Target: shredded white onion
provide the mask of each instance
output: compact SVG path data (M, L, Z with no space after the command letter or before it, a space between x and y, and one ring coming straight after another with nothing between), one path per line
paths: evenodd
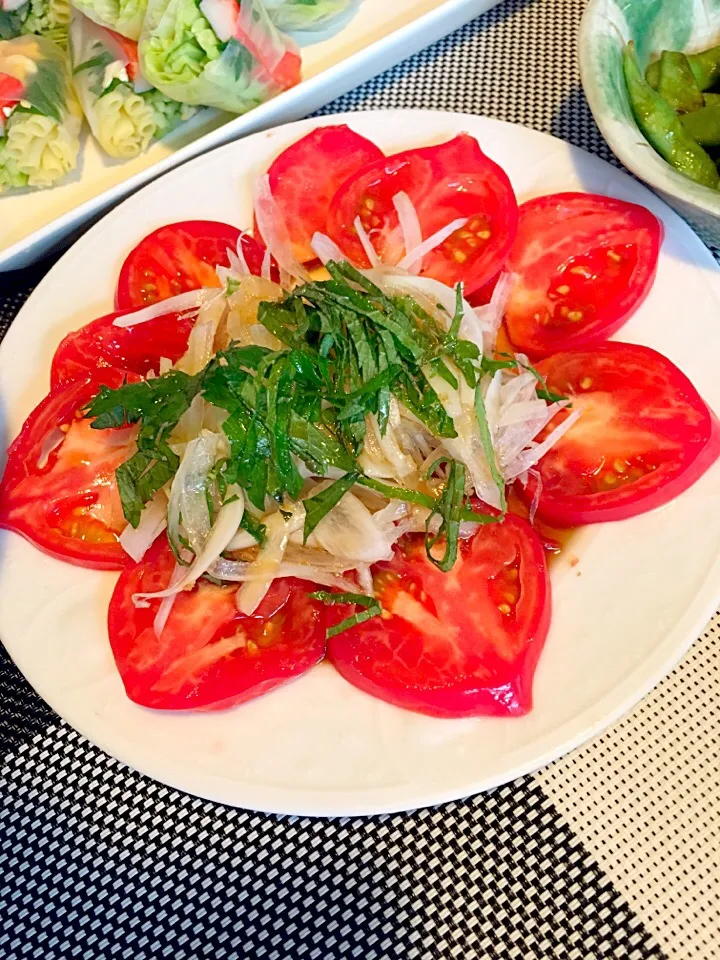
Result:
M542 492L542 478L540 472L535 470L531 469L527 473L534 478L536 482L535 490L529 511L529 521L531 525L534 523Z
M367 232L366 232L359 215L354 219L354 227L362 246L366 256L373 268L377 268L381 265L381 261L375 250Z
M245 503L243 493L239 487L231 487L227 491L237 498L225 503L219 510L215 523L201 548L189 567L184 567L182 575L176 582L162 591L152 592L140 592L133 595L133 600L144 600L168 597L190 587L200 577L209 570L225 549L237 531L243 515Z
M369 565L365 564L359 564L356 570L357 577L360 588L364 594L373 597L375 592L372 574Z
M249 533L245 529L240 529L228 544L225 551L237 551L255 546L257 546L258 541Z
M363 449L359 458L359 463L366 474L379 479L393 479L401 483L407 477L416 472L416 464L412 457L405 452L399 441L401 421L400 406L395 398L390 398L388 421L384 435L380 429L376 415L370 414L366 416L366 434Z
M482 332L482 341L485 353L489 353L494 350L497 334L503 319L504 313L516 276L509 273L503 273L499 278L493 291L490 303L476 308L474 312Z
M236 604L239 611L246 615L252 615L266 594L272 582L279 574L279 569L291 534L302 527L305 512L303 504L294 504L285 511L292 514L287 521L280 511L272 514L264 520L266 530L265 539L256 558L248 569L249 576L236 595Z
M329 573L319 568L287 562L282 562L278 570L278 577L292 577L307 580L328 587L333 587L345 592L356 592L357 585L347 578Z
M199 436L188 443L171 485L168 506L168 536L176 551L181 551L180 534L180 524L181 520L191 547L197 556L210 532L210 517L205 493L208 474L214 464L217 445L217 436L202 431Z
M402 270L409 270L417 264L419 269L422 259L430 252L442 243L457 230L462 228L468 222L466 218L458 218L437 231L408 252L398 263L398 268Z
M171 313L184 313L197 310L223 294L215 288L202 288L185 292L150 305L128 314L118 317L113 321L113 325L122 328L134 326Z
M403 237L405 256L422 246L422 231L417 212L409 196L403 190L393 196L393 204L397 213L400 227ZM414 260L408 268L413 274L419 272L421 266L422 256Z
M497 509L501 507L500 491L492 473L481 437L474 403L475 399L475 390L469 387L464 378L456 368L452 367L452 371L458 381L459 387L457 391L434 374L429 378L449 416L452 418L457 438L443 438L443 445L453 458L465 464L472 484L478 497L489 505Z
M159 638L163 631L166 625L178 594L175 590L170 594L162 599L153 622L153 628L155 635ZM180 581L186 568L182 564L176 563L168 585L169 589L173 589Z
M221 266L216 267L216 271L222 282L226 282L229 277L236 279L240 279L252 275L246 261L242 245L242 234L237 242L236 249L226 248L226 254L229 264L229 269Z
M355 562L373 563L391 558L393 541L390 535L389 526L376 521L374 516L355 495L348 491L341 499L319 522L307 541L309 546L324 549L329 555L350 558ZM318 492L323 487L319 485L312 493Z
M310 278L303 265L298 262L294 255L286 224L272 193L269 177L266 173L256 180L254 195L254 210L258 229L267 249L267 253L275 259L281 269L291 277L307 282Z
M264 252L261 268L261 275L263 279L271 280L271 276L272 258L269 249L266 248Z
M140 561L154 541L167 526L167 496L160 490L146 505L141 514L137 529L128 524L119 536L119 541L124 550L136 563Z
M581 415L581 409L575 408L562 422L555 427L541 443L533 445L518 458L518 467L522 466L517 475L525 472L538 463L542 458L577 421Z
M214 345L216 332L227 307L227 300L223 296L214 298L200 308L195 324L189 335L187 348L185 353L175 364L176 369L192 375L199 373L209 362L214 354Z
M345 260L346 258L339 246L325 234L316 232L311 239L311 247L323 264L325 264L329 261L333 261L337 262Z
M293 577L348 592L356 592L357 584L345 577L311 565L288 562L283 561L278 566L274 578L287 577ZM231 582L239 582L253 587L265 584L266 575L252 571L252 563L245 561L234 561L221 558L213 565L209 572L218 579ZM265 589L265 594L269 588L269 582Z

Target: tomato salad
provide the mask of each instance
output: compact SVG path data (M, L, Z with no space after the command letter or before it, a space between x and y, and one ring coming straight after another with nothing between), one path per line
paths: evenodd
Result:
M619 520L656 508L688 488L720 454L717 419L682 372L650 348L607 340L638 307L653 283L662 236L661 223L645 208L602 196L568 192L518 203L507 175L469 135L389 156L345 126L321 127L285 150L254 185L254 220L249 233L224 223L192 220L155 229L130 252L119 274L115 311L66 336L53 358L50 391L13 442L0 491L0 523L52 555L82 566L121 571L107 614L110 644L127 693L134 702L155 709L226 708L282 685L327 658L352 685L403 708L443 717L523 714L532 706L532 678L552 616L546 528Z

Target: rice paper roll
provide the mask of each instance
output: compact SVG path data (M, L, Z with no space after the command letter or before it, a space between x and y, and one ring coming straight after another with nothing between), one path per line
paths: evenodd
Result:
M187 103L211 106L233 113L242 113L299 82L301 62L295 43L276 28L261 0L244 0L240 6L235 0L149 0L145 23L139 45L140 60L144 74L153 85L171 98Z
M92 133L104 151L114 158L129 159L138 155L155 139L160 139L195 113L198 108L172 100L151 86L143 76L138 61L137 46L134 42L100 26L76 13L70 27L70 54L75 88Z
M56 44L46 38L37 36L25 36L0 42L0 190L21 187L43 188L52 186L75 168L77 162L82 114L72 88L65 52Z
M8 40L24 35L36 34L45 36L64 46L67 40L68 25L70 20L70 0L0 0L0 40Z
M147 7L147 0L73 0L73 6L90 19L100 25L108 28L125 37L137 42L140 36Z
M273 21L279 29L291 32L322 29L335 18L342 14L352 6L354 0L265 0L266 7Z

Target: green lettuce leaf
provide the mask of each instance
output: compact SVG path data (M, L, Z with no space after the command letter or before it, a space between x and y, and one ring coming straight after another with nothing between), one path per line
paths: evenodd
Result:
M109 28L132 40L137 41L142 29L148 0L73 0L73 5L90 19L101 25Z
M276 90L257 72L255 59L242 45L233 39L224 44L220 42L194 0L149 0L145 23L139 46L140 61L144 75L152 85L172 99L188 104L213 106L233 113L243 113L267 99Z

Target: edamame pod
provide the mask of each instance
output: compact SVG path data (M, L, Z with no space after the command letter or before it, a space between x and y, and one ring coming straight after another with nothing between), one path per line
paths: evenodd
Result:
M704 105L703 94L695 79L686 54L669 51L664 51L661 56L658 92L677 112L685 114L701 109Z
M688 63L696 83L700 90L704 92L720 81L720 45L698 53L686 54ZM654 90L658 90L659 86L661 69L661 59L659 58L650 63L646 69L645 78L647 82Z
M623 55L623 67L631 108L640 129L650 143L664 159L676 169L697 182L713 188L718 186L720 178L714 162L704 149L692 138L673 109L662 96L647 83L640 69L634 43L630 41L626 46Z
M720 104L713 104L683 116L681 121L688 134L701 145L708 146L720 146Z

